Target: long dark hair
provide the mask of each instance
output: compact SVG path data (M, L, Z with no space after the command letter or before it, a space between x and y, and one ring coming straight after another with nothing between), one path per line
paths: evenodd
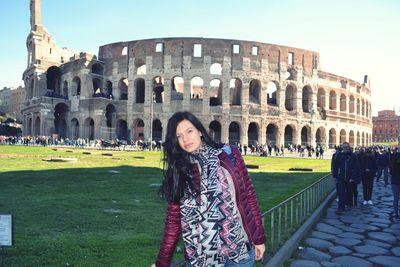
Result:
M185 111L183 112L175 112L169 120L167 126L167 131L165 141L163 145L164 153L164 175L162 184L160 190L161 195L168 201L170 201L178 203L183 196L186 188L189 187L191 193L195 195L198 193L194 185L191 172L190 154L182 149L179 144L176 134L176 130L179 123L184 120L188 120L194 125L196 129L200 131L202 136L202 142L207 144L212 147L219 148L223 146L213 141L202 124L199 119L190 112Z

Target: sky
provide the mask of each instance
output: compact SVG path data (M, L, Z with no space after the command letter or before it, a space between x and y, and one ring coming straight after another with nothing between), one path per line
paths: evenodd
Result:
M294 47L319 52L321 70L349 78L362 84L364 75L368 75L371 83L372 97L372 111L375 116L378 111L386 109L400 111L400 88L397 78L400 60L400 1L395 0L226 0L64 0L41 0L42 23L60 47L67 47L77 52L85 51L97 55L99 47L106 44L117 42L151 38L172 37L197 37L248 40ZM30 31L30 23L29 0L0 0L0 88L23 85L22 74L26 67L27 59L26 39Z

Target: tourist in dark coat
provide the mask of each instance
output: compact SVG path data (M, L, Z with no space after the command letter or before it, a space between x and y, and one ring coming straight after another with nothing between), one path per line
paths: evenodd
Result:
M363 193L364 199L363 204L365 205L370 204L368 205L373 205L373 203L371 199L372 195L373 185L373 180L376 174L377 170L377 168L375 156L373 150L369 148L367 148L364 153L361 154L359 162L360 166L360 175L363 187Z
M396 151L392 156L390 160L389 165L391 177L391 183L393 195L393 202L394 214L396 218L399 218L399 210L398 205L400 194L400 153Z
M338 198L338 213L341 214L345 212L346 203L350 208L349 201L351 196L350 187L350 182L355 182L358 178L358 164L357 158L351 150L348 142L344 142L341 147L341 151L337 150L332 159L331 168L332 175L336 182L336 187Z

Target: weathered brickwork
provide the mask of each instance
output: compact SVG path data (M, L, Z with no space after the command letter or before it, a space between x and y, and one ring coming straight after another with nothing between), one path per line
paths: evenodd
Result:
M113 138L137 140L162 139L165 134L168 119L175 111L188 110L197 115L210 130L215 139L222 142L241 143L306 144L332 146L348 140L353 146L370 145L372 136L371 107L371 94L368 78L361 84L347 78L322 71L319 64L319 56L317 52L284 46L251 41L199 38L162 38L114 43L100 46L98 57L83 53L77 54L65 49L58 49L51 37L40 24L40 16L36 17L32 6L36 6L39 1L31 0L32 30L28 37L27 44L29 57L28 66L23 75L27 92L24 113L24 134L41 135L56 134L61 137L94 139L103 138Z
M400 122L400 116L395 114L397 113L392 110L384 110L378 112L378 116L372 117L373 127L373 142L394 142L398 141L399 136Z

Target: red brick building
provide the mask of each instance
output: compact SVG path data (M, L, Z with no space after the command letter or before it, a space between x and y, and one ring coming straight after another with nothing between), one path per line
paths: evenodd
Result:
M400 127L400 116L396 115L395 111L389 110L378 111L378 116L372 116L373 130L373 142L386 142L397 141L398 139Z

